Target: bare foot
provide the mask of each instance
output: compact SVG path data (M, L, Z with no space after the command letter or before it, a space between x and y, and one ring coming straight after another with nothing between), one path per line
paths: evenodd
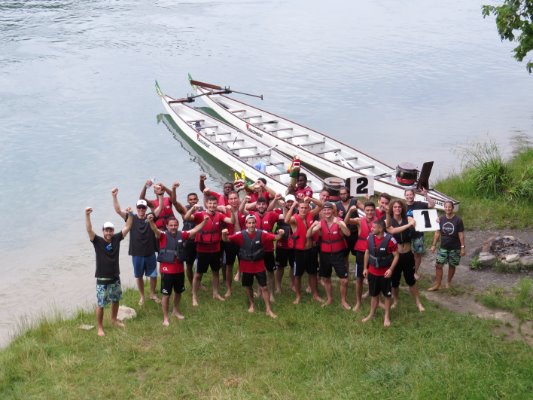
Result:
M362 296L363 299L365 299L369 297L369 291L366 291Z
M102 329L98 329L98 333L97 333L99 337L101 337L105 336L104 330Z
M351 310L351 306L346 302L341 302L342 307L346 310Z
M436 291L440 289L440 285L436 284L427 289L427 291Z
M155 295L151 296L150 295L150 300L154 301L156 304L160 304L161 302L161 300Z
M360 310L361 306L361 304L360 303L356 303L354 307L352 309L353 312L358 312Z
M312 293L312 290L310 286L307 286L306 290L304 291L309 294Z
M180 320L184 320L185 319L184 315L183 315L180 313L176 311L175 311L171 314L174 316L178 319Z
M326 307L332 304L333 302L332 300L328 300L324 302L323 301L322 307Z
M237 272L234 277L234 281L238 282L239 280L239 272Z
M372 315L368 315L368 316L362 319L361 321L364 323L368 322L370 320L375 316Z
M227 290L225 294L224 293L224 298L229 298L232 294L232 290Z
M390 319L386 318L384 320L384 327L389 327L391 324Z
M255 311L254 305L250 305L248 311L250 313L254 313Z
M164 327L168 327L169 326L169 322L168 319L166 320L164 320L162 324Z
M276 317L278 316L271 311L267 311L266 314L268 316L274 319L278 318Z
M415 273L414 276L414 278L418 281L420 278L420 274L419 273Z
M301 297L299 296L297 296L295 300L294 299L293 304L297 305L298 304L300 303Z
M145 302L144 296L142 299L141 297L138 303L139 306L143 306Z
M392 306L391 304L391 309L395 309L397 307L398 303L397 302L393 302Z
M259 292L255 291L253 293L253 297L256 298L260 297L259 296Z
M218 293L213 293L213 299L215 299L221 301L225 301L225 299Z
M117 319L117 320L112 321L112 325L116 327L123 328L125 328L125 326L123 322Z
M322 304L323 302L324 304L324 301L320 296L316 295L314 297L313 295L313 300L317 302Z
M417 305L419 312L424 312L425 310L425 308L421 305L423 304L419 303Z
M451 282L447 282L445 285L445 288L448 289L452 287Z
M281 288L276 288L274 292L274 293L279 295L280 293L281 295Z
M192 299L192 306L197 307L199 305L197 300L194 296Z
M275 303L275 299L272 293L270 296L270 301L271 303Z

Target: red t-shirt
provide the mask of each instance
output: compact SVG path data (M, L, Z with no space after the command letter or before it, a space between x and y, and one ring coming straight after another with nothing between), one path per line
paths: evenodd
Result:
M218 205L222 205L227 206L228 204L228 199L224 194L220 194L216 192L210 190L209 195L216 197L217 197L218 201Z
M257 223L256 228L261 229L267 232L273 232L273 229L278 220L281 210L277 209L272 211L267 211L262 217L257 211L250 214L255 215ZM264 250L266 252L274 252L274 246L273 242L265 243Z
M371 264L370 263L370 259L369 262L368 269L370 273L376 276L384 276L388 268L384 267L380 268L376 268ZM387 247L387 253L393 254L391 253L396 252L398 248L396 240L392 236ZM374 235L374 239L375 249L377 249L384 238L384 235L382 238L378 238L378 237Z
M251 273L256 273L264 271L265 267L264 260L251 261L243 260L239 260L239 268L240 272ZM248 234L252 241L255 237L255 231L252 235L245 231L241 231L229 236L229 240L234 243L238 245L239 247L243 246L244 241L243 237L243 233ZM264 248L266 244L272 244L275 239L275 235L273 233L262 231L261 239L261 243Z
M174 263L170 263L162 262L160 264L160 273L171 274L184 273L184 267L183 262L176 259ZM159 239L160 248L164 248L167 243L167 236L168 232L161 232L161 235ZM182 231L182 240L188 240L190 236L188 231Z
M311 197L313 196L313 192L311 188L308 186L304 188L297 188L297 190L295 192L295 197L302 200L306 197Z
M264 191L260 193L254 192L250 194L250 201L251 203L256 202L259 197L262 197L266 199L267 203L270 201L270 194L268 191Z

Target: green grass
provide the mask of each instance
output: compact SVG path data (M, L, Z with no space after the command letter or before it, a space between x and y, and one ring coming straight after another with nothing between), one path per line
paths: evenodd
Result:
M256 314L247 314L243 289L237 286L234 296L225 303L215 302L202 293L198 310L190 307L189 290L184 298L185 321L172 320L169 328L163 328L160 307L150 302L142 308L135 306L139 315L123 330L109 326L109 309L105 318L106 338L97 338L95 330L83 331L78 328L80 324L94 324L94 312L81 312L71 320L44 321L18 338L0 354L0 399L99 399L103 398L192 399L332 399L375 398L394 399L495 398L526 398L533 390L533 351L523 342L507 342L492 335L493 323L468 316L451 313L425 301L427 312L419 314L407 294L402 293L400 307L392 312L392 327L384 330L381 311L375 320L363 325L360 320L368 310L367 300L362 313L341 310L338 301L333 307L321 308L306 296L300 306L291 305L293 295L287 290L273 306L279 317L276 321L266 317L262 303L258 301ZM129 289L122 304L136 305L137 293Z
M466 227L470 229L510 228L518 229L529 228L533 226L533 149L526 144L508 161L502 160L494 143L473 145L469 150L464 170L437 183L436 188L461 202L458 214L462 217Z
M533 320L533 280L530 278L524 278L519 281L516 287L513 288L511 292L506 292L504 289L494 286L488 289L486 293L479 295L478 299L481 303L490 308L507 310L511 312L522 321L529 320Z

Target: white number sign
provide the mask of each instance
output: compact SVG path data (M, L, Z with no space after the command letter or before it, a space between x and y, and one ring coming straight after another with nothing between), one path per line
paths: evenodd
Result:
M437 222L438 218L437 210L433 209L429 209L425 210L413 210L413 217L416 223L415 230L421 232L432 231L436 231L440 229L439 223Z
M370 176L355 176L350 178L350 194L354 196L367 196L365 195L372 196L374 193L374 177Z

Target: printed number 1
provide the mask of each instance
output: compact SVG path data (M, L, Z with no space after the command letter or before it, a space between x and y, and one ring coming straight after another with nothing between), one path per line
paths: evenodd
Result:
M423 215L424 216L425 228L430 228L432 227L431 222L429 216L429 211L427 210L423 210L425 211L421 211L421 215Z
M360 177L356 179L357 185L356 193L359 194L367 194L368 192L368 179L364 177Z

